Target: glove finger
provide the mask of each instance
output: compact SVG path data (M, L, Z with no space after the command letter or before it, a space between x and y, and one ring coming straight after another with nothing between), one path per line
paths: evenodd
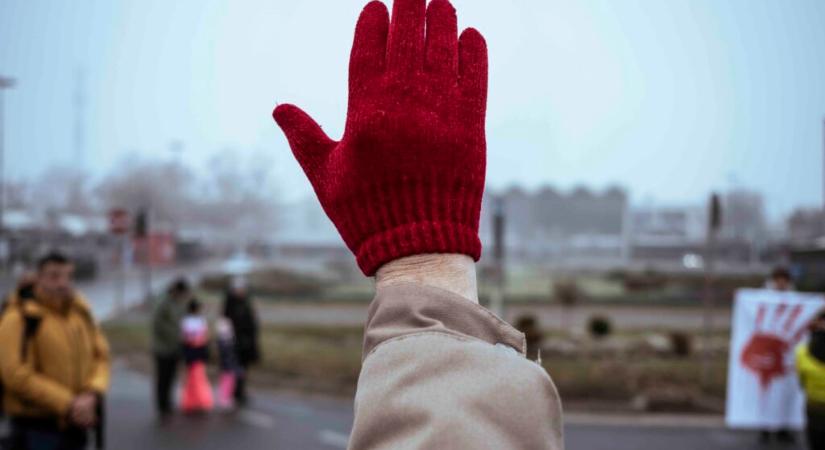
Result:
M394 73L401 74L413 73L419 70L423 65L423 56L426 0L394 0L393 10L388 41L388 69Z
M369 3L362 11L356 27L354 42L351 54L349 71L350 75L350 94L355 93L372 83L375 78L382 74L385 69L386 52L389 29L389 14L387 8L382 2L376 0Z
M428 72L439 75L455 77L457 73L458 59L458 31L456 10L448 0L433 0L427 9L426 26L426 45L425 68Z
M473 28L468 28L461 35L459 39L459 85L466 103L472 108L483 113L486 107L488 84L488 57L486 41L480 33Z
M335 146L336 142L329 138L317 123L312 118L299 108L290 104L284 104L278 106L273 113L273 117L285 134L295 157L308 175L316 169L318 165Z

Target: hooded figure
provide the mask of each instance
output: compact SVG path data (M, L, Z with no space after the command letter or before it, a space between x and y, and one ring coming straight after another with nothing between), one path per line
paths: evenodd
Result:
M258 322L251 299L247 293L245 280L241 277L237 277L232 280L230 288L227 292L224 305L224 315L231 323L234 332L235 346L238 366L235 388L235 401L242 406L247 400L246 391L246 373L250 366L258 362L260 358L258 343Z

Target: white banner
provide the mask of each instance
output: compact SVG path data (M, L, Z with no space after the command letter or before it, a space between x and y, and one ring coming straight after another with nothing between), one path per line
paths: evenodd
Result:
M781 428L800 429L804 426L804 396L799 384L794 364L794 349L806 338L808 323L825 304L823 297L818 295L766 290L742 289L737 292L733 309L727 392L726 422L729 427L740 428L777 429Z

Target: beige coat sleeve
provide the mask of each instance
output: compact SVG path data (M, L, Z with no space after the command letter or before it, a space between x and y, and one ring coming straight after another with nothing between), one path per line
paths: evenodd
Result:
M524 357L524 336L485 309L449 292L417 284L398 284L379 291L370 308L365 337L364 358L355 401L355 418L349 448L354 450L455 449L536 449L563 450L561 402L555 387L545 369Z

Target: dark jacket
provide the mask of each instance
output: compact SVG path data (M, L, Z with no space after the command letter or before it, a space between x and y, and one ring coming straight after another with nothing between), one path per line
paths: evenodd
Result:
M825 365L825 330L817 330L811 333L811 337L809 343L809 351L812 356L819 361Z
M224 314L232 323L234 331L237 354L237 359L241 366L247 366L258 362L260 358L258 339L259 330L257 317L255 313L250 296L237 296L227 292L224 305Z
M236 348L234 339L227 339L219 338L217 341L219 356L220 370L226 372L234 372L238 370L238 364Z
M163 299L154 312L152 322L152 350L157 355L169 357L174 356L179 356L181 348L180 329L180 324L186 312L186 303L169 297Z

